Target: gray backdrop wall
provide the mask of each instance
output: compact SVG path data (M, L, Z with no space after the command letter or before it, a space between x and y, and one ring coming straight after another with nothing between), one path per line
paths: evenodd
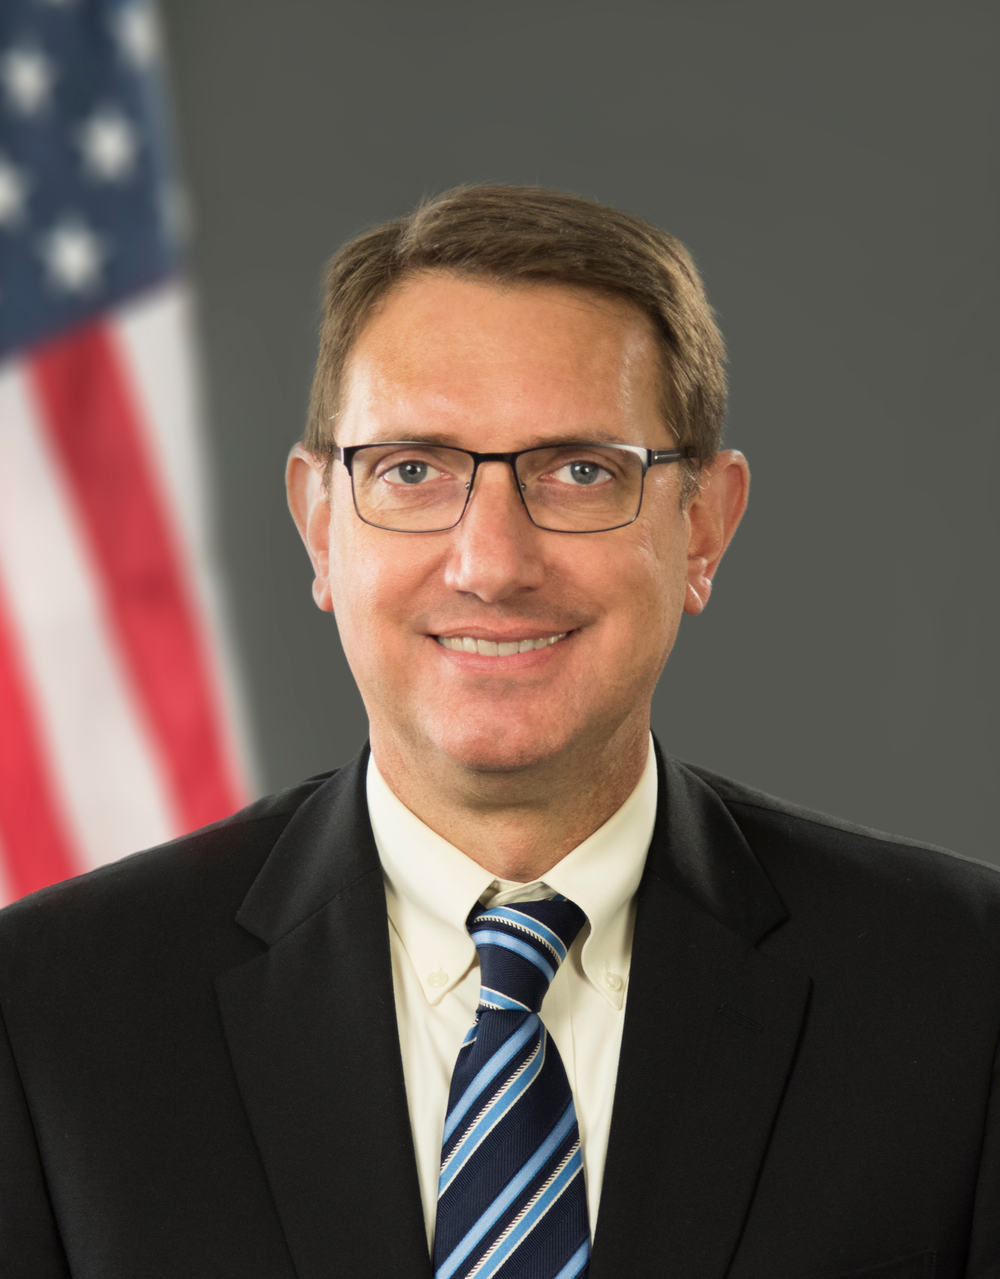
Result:
M165 0L180 138L194 209L193 267L199 291L223 559L265 789L344 762L364 737L366 723L331 621L312 607L307 563L285 511L280 473L301 425L314 353L319 267L341 241L368 224L407 211L423 194L478 178L544 184L589 194L662 224L688 244L702 268L730 347L732 399L727 441L749 454L754 480L750 512L720 572L710 610L685 624L654 703L654 725L669 751L801 803L1000 863L996 826L997 428L998 271L996 58L1000 5L979 0L658 0Z

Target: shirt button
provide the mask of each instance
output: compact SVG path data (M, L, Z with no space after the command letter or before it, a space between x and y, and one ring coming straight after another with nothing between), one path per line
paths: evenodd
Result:
M604 984L609 990L617 992L623 987L623 978L618 974L607 970L603 975L602 979Z
M426 978L426 984L433 988L440 988L448 984L449 979L448 974L441 970L438 970L429 974Z

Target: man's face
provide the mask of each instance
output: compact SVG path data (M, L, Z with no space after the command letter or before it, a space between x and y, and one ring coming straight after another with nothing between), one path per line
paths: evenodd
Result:
M531 524L507 464L483 464L461 523L446 533L402 533L363 524L354 510L348 471L335 462L328 514L313 464L310 515L299 519L318 575L313 593L321 607L334 609L345 651L368 710L374 747L430 752L479 773L516 770L608 745L619 733L644 732L653 688L674 642L682 610L699 611L708 590L697 593L707 565L697 539L698 505L681 506L679 466L661 465L648 471L640 517L627 527L583 535L545 531ZM513 451L560 440L627 443L666 449L675 443L663 421L660 364L650 323L631 305L558 285L505 288L433 271L395 290L364 329L351 355L336 439L344 445L418 439L480 451ZM557 637L556 643L502 657L457 650L440 642L462 638L498 645Z

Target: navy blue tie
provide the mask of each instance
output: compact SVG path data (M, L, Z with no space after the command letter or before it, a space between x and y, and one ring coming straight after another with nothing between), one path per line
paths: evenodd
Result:
M579 1132L572 1095L561 1059L537 1013L550 983L585 919L583 911L562 896L547 900L473 910L467 924L481 960L481 994L476 1019L460 1050L452 1078L443 1142L434 1254L435 1279L580 1279L587 1274L590 1253L589 1226Z

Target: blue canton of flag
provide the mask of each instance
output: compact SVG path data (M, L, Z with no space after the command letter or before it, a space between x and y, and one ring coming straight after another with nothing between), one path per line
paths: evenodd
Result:
M170 274L176 268L176 221L179 198L173 179L162 113L156 12L146 0L5 0L0 9L0 356L66 329Z

